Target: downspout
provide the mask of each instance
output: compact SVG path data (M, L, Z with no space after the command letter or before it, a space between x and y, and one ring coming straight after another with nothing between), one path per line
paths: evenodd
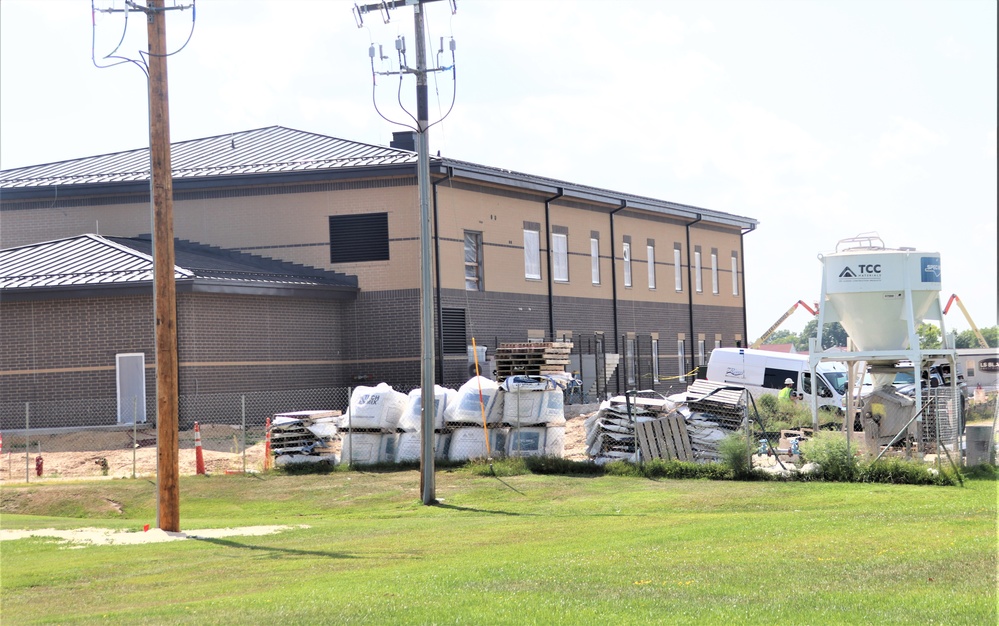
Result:
M695 220L685 225L686 233L687 260L688 272L688 308L690 339L690 346L691 366L694 362L694 354L696 346L695 342L694 327L693 299L695 288L695 284L692 278L692 254L690 232L690 227L701 221L702 221L702 214L698 213ZM683 376L687 373L682 371L678 373ZM683 369L687 368L685 363Z
M740 263L742 270L741 286L743 303L742 307L743 327L743 336L742 345L748 347L747 342L748 336L747 305L748 297L746 291L745 257L744 250L744 243L743 239L745 235L755 230L755 225L752 225L747 229L740 231Z
M547 235L547 242L548 252L547 256L548 284L548 292L547 297L548 301L549 335L552 341L557 341L555 334L555 328L553 304L553 286L554 284L552 270L552 246L553 240L550 222L550 203L560 198L564 195L564 191L562 187L557 187L557 195L551 198L545 199L545 227Z
M436 355L435 368L437 372L437 380L443 385L444 377L443 354L443 331L441 293L441 271L439 241L438 214L438 202L437 185L446 181L450 181L453 176L453 168L449 166L446 170L445 177L432 181L433 238L435 269L435 295L436 307L435 314L437 322Z
M612 283L612 311L615 353L620 355L619 336L618 303L616 272L616 244L614 224L614 218L615 214L626 208L627 204L627 200L621 200L620 206L610 212L610 225L611 253L612 269L611 273ZM617 372L615 376L616 393L621 393L620 376Z

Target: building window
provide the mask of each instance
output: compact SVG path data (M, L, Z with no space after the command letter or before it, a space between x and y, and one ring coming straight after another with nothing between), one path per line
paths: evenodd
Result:
M698 293L702 293L703 289L701 269L701 253L698 249L694 254L695 266L695 291Z
M698 341L698 365L702 366L706 365L705 348L705 340L702 339Z
M593 285L600 285L600 270L599 247L599 238L591 236L590 242L591 262L591 281Z
M653 291L656 287L655 262L655 250L654 245L650 243L647 247L648 269L648 275L649 289Z
M732 296L739 296L738 266L738 257L734 251L732 254Z
M637 375L637 370L636 338L631 337L627 338L625 343L626 349L627 380L627 384L632 387L636 385Z
M623 259L624 285L626 287L632 287L631 246L630 242L624 242L622 255Z
M678 366L679 380L682 382L686 382L686 371L685 348L685 340L681 339L677 341L677 350Z
M536 229L534 224L525 223L524 233L525 279L541 280L540 240L540 225Z
M475 291L484 291L483 282L482 232L465 231L464 238L464 251L465 285L466 290Z
M654 383L659 383L659 352L658 339L651 339L651 350L653 378Z
M674 249L674 268L675 290L677 292L682 292L683 288L682 275L682 271L681 250L678 244Z
M552 249L553 265L552 270L554 282L569 282L567 233L562 233L552 232Z
M711 266L712 288L712 294L719 295L718 267L718 256L716 252L712 250L711 257Z
M389 260L388 213L372 213L368 214L333 215L329 217L330 253L331 263L346 263Z

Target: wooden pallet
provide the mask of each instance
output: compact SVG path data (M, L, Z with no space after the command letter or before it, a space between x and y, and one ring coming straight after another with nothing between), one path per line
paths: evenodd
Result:
M569 356L571 352L573 344L568 342L539 342L535 343L503 343L495 350L496 375L498 382L502 382L508 377L516 375L542 375L565 372L565 366L570 364Z
M683 415L674 414L660 419L636 423L635 432L642 458L647 460L656 458L668 460L693 461L693 455Z

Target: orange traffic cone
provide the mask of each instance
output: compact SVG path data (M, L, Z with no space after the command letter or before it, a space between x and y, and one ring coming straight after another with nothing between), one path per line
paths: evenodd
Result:
M194 436L196 459L196 474L201 475L205 475L206 473L202 447L201 437L199 423L195 421L194 426Z
M271 469L271 421L269 417L265 420L265 434L264 457L264 471Z

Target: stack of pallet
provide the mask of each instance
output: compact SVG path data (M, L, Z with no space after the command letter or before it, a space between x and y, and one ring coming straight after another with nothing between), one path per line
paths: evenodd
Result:
M574 345L570 342L537 342L533 343L506 343L500 344L495 353L496 371L497 382L501 383L508 377L516 375L541 376L565 371L565 366L569 364L569 356Z
M743 389L732 389L725 385L704 380L697 380L687 388L686 395L687 409L689 413L686 423L693 459L698 462L719 462L721 457L718 451L719 444L729 434L745 427L748 408L748 396Z

